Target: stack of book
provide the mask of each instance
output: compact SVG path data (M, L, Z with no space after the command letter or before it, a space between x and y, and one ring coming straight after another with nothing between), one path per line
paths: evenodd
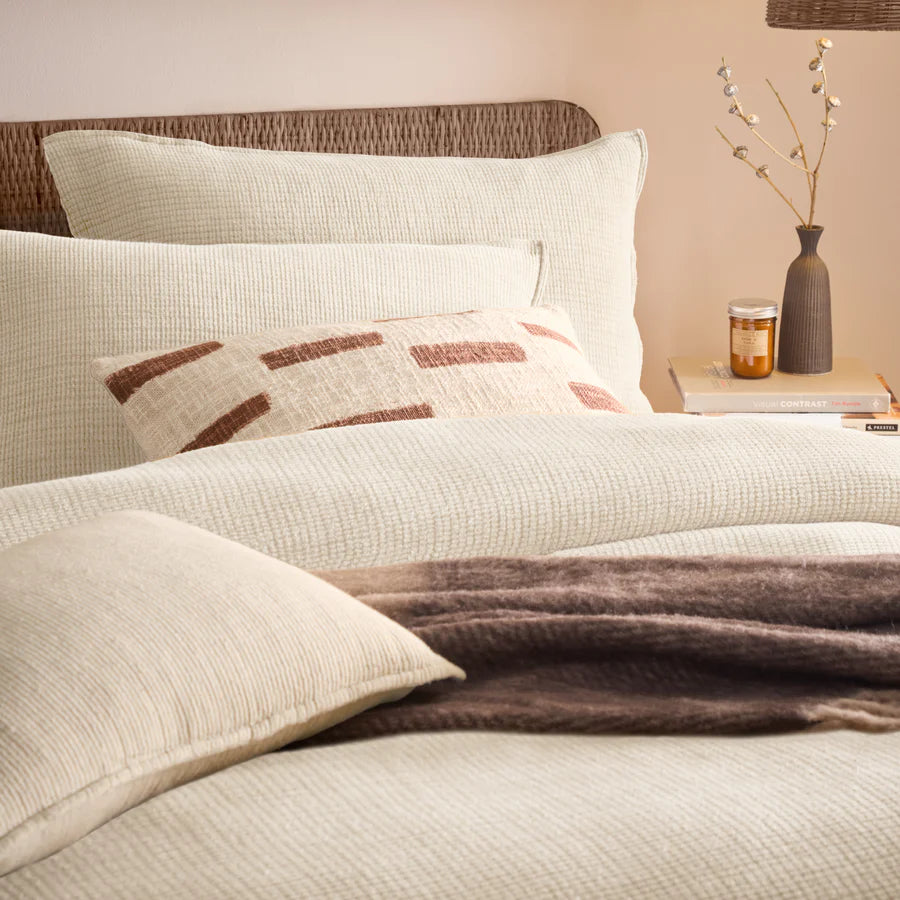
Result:
M796 416L808 424L853 428L872 433L900 435L900 406L883 378L873 373L857 358L835 358L832 373L815 376L790 375L776 371L766 378L750 379L736 377L725 362L698 358L676 357L669 360L669 371L682 400L684 412L706 415L754 416Z

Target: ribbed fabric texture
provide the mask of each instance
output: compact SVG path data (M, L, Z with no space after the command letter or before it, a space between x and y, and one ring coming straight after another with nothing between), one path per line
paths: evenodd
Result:
M613 134L572 150L525 160L385 157L212 147L200 142L119 132L71 131L45 137L44 148L74 236L188 243L322 241L463 243L524 238L544 241L549 256L544 302L566 308L598 374L629 409L648 412L650 406L640 392L641 342L633 315L636 276L633 242L635 208L646 168L646 144L642 132Z
M36 538L0 553L0 874L58 850L129 807L168 788L312 734L377 703L401 697L416 685L462 673L401 627L337 589L300 570L196 528L148 512L122 512Z
M599 128L586 110L572 103L556 100L379 108L297 110L177 116L143 116L26 122L0 122L0 228L68 235L70 231L40 145L43 138L55 132L77 129L98 129L138 132L199 140L215 145L251 147L278 150L389 155L522 158L547 154L586 143L600 136Z
M590 546L557 551L557 555L600 556L686 556L696 554L815 556L891 554L900 553L900 526L869 522L809 523L750 525L672 532Z
M895 897L900 880L895 783L900 734L875 736L844 732L744 738L568 736L451 732L387 738L269 754L176 789L135 808L57 855L0 880L2 900L152 900L236 900L240 898L426 900L594 899L719 900L725 896L750 900L836 900Z
M523 241L514 246L312 245L191 247L99 241L81 241L16 232L0 232L0 307L4 315L0 336L0 485L19 484L128 466L144 458L105 391L90 378L90 361L96 357L194 343L228 335L319 322L338 322L371 317L442 313L482 307L527 306L537 299L541 260L540 246Z
M463 674L400 626L318 578L198 528L147 512L120 512L38 537L0 553L0 874L60 849L129 807L168 788L312 734L384 700L396 700L418 684Z
M445 315L363 321L339 325L314 325L233 337L185 348L95 360L91 370L116 398L126 422L150 460L227 442L256 439L313 430L410 419L470 417L524 413L626 412L586 362L567 314L560 308L543 307L481 310Z
M181 518L304 568L331 569L466 556L540 554L636 539L678 542L681 552L715 552L723 540L745 548L766 524L784 526L769 542L790 538L791 553L826 551L852 529L856 549L865 550L868 531L866 524L831 527L830 523L879 523L874 553L891 541L900 552L900 453L891 439L838 429L816 432L815 453L811 453L808 426L754 420L649 414L544 416L392 422L226 444L119 471L0 491L0 546L114 509L145 508Z

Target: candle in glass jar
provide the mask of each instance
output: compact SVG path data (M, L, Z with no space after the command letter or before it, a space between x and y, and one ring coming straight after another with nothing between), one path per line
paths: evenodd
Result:
M733 300L728 306L730 322L730 357L731 369L736 376L747 378L760 378L770 375L774 367L775 332L777 313L777 305L769 300Z

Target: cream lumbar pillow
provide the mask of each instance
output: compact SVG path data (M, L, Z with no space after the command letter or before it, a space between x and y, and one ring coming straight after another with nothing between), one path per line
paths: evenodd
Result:
M205 341L220 335L359 318L445 313L480 306L528 305L539 300L541 247L526 241L500 246L361 245L183 246L105 241L85 241L0 230L0 478L0 487L124 467L143 461L142 454L102 390L89 376L90 361L99 355L122 354Z
M390 241L465 242L528 237L543 240L549 257L544 302L566 308L584 342L588 360L625 406L638 413L651 410L640 390L641 344L633 313L635 294L634 217L646 165L646 144L642 132L612 134L578 148L531 159L408 158L222 148L195 141L126 133L93 130L62 132L44 138L44 148L73 234L84 237L188 243L323 241Z
M308 326L234 337L165 351L96 360L91 370L116 399L127 424L150 460L233 441L293 434L315 429L414 419L625 410L585 360L568 316L559 308L533 307L520 309L480 310L437 316L365 321L331 326Z
M419 684L464 674L399 625L314 576L224 538L151 512L118 512L29 540L0 554L0 875L49 855L145 799L190 780L316 733L378 703L399 699Z

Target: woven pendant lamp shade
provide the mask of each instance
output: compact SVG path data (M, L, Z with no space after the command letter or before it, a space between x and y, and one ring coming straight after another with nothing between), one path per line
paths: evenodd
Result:
M767 24L772 27L798 29L864 30L900 30L900 0L768 0L767 13Z

